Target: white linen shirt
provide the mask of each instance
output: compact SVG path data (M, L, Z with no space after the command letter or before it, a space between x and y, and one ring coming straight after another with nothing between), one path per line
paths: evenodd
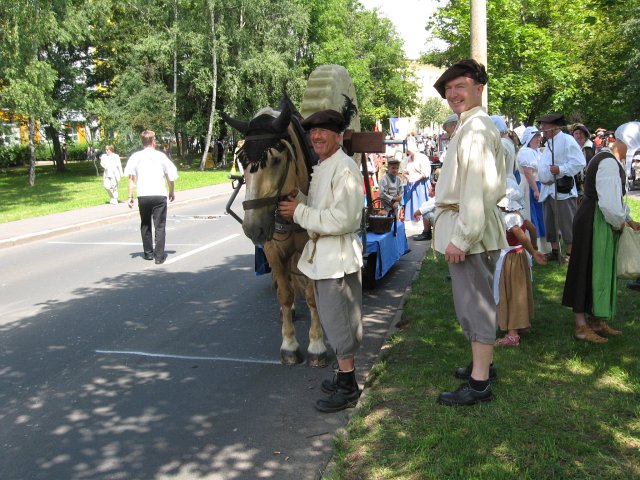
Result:
M629 218L629 206L622 203L622 186L620 180L620 164L615 158L610 157L602 160L599 164L596 176L596 189L598 196L598 205L604 217L605 221L611 225L615 230L619 230L621 225Z
M504 151L499 132L482 106L461 113L457 129L450 141L436 187L436 223L434 236L435 250L443 254L449 242L467 254L475 254L505 248L507 244L505 229L497 204L506 192L506 177Z
M125 176L136 176L136 191L138 197L147 196L167 196L167 190L165 181L165 177L170 181L175 181L178 177L177 169L164 153L158 151L151 147L147 147L140 151L136 152L129 157L125 170Z
M552 138L547 139L545 148L538 162L538 178L542 184L540 190L539 202L544 202L547 197L554 198L555 193L554 180L562 176L569 176L573 177L582 171L586 165L586 161L583 153L579 145L573 137L563 132L560 132ZM558 193L558 200L564 200L577 196L576 184L574 180L574 185L570 193ZM556 176L550 173L549 169L551 165L552 155L552 148L554 153L554 162L560 169L560 173Z
M112 178L119 181L123 175L123 172L121 162L119 155L114 153L108 154L104 153L100 158L100 166L104 168L103 178Z
M293 220L309 233L310 239L305 246L298 263L299 270L313 280L340 278L360 270L363 266L362 253L362 244L358 234L360 227L364 205L363 178L354 160L339 149L334 155L314 166L308 196L299 191L297 198L300 202L294 213Z

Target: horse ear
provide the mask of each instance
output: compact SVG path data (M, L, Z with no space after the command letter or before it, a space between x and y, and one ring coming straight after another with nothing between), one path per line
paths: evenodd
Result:
M298 110L293 103L289 96L287 92L285 91L283 95L281 111L287 106L290 108L293 116L301 117L301 116Z
M249 122L247 122L231 118L223 112L221 112L221 117L225 123L226 123L246 136L249 126Z
M290 103L282 102L283 106L281 112L279 116L273 120L272 125L276 132L281 132L285 130L288 126L290 122L292 112Z

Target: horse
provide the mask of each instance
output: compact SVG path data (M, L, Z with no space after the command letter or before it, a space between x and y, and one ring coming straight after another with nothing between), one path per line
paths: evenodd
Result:
M296 225L278 216L277 209L278 200L297 189L306 195L308 191L312 166L315 156L306 134L300 123L302 117L285 94L278 111L268 107L262 109L248 122L234 119L222 114L224 121L245 136L245 142L238 152L238 157L243 167L246 186L242 227L245 235L256 245L262 245L271 269L276 288L282 326L281 362L286 365L295 365L304 361L293 324L295 291L303 291L311 316L307 362L310 367L326 367L328 363L323 333L316 306L312 282L297 269L297 262L309 238L307 232Z

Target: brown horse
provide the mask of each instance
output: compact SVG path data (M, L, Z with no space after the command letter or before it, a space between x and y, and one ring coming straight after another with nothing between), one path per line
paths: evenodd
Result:
M231 126L245 135L245 143L238 152L238 157L243 166L246 188L243 206L245 213L242 225L244 233L254 244L263 246L276 286L282 324L282 344L280 350L282 364L293 365L303 362L293 323L295 291L304 291L311 315L307 361L311 367L327 367L327 358L322 329L316 307L312 283L297 270L297 262L308 239L307 232L298 226L279 217L277 213L277 200L297 188L307 195L310 181L311 163L315 155L300 124L301 117L286 95L278 112L268 107L261 110L248 122L233 119L223 114L223 119Z

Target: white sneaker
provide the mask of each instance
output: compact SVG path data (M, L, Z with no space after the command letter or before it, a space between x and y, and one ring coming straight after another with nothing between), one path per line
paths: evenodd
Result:
M109 203L112 204L116 205L118 204L118 200L114 198L110 199Z

